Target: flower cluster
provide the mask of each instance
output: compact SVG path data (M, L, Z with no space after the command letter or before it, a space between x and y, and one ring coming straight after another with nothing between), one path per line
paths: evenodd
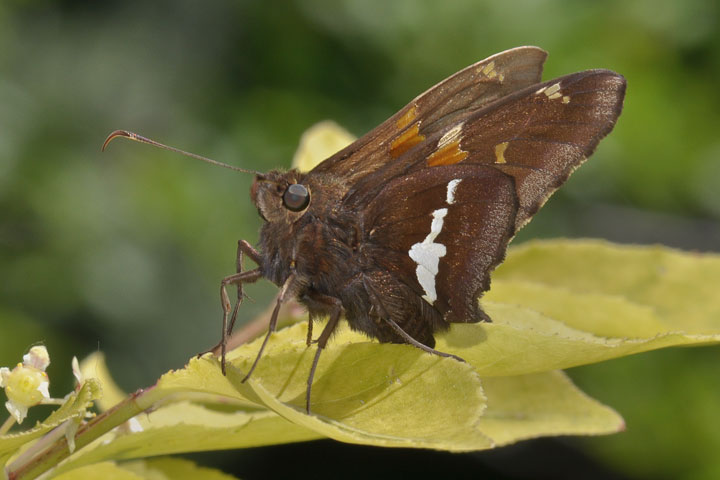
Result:
M4 404L17 423L21 423L25 419L29 407L37 405L50 399L49 390L49 380L45 371L50 362L49 355L45 346L35 346L23 357L23 361L11 370L6 367L0 368L0 387L4 388L8 401Z

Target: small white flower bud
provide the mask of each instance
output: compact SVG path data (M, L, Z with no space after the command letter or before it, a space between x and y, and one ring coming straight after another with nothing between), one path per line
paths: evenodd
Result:
M26 418L28 408L50 398L49 391L49 380L45 370L50 362L47 350L44 346L35 346L23 358L23 363L18 365L12 370L5 367L0 368L0 387L4 388L8 400L4 405L19 424Z

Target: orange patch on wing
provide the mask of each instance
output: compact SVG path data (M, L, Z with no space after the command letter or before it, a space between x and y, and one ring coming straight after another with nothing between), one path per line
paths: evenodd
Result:
M501 143L496 145L495 148L495 153L496 159L495 163L502 164L506 163L506 160L504 156L505 151L507 148L509 144L509 142L503 142Z
M428 166L451 165L461 162L468 156L468 152L461 149L460 146L460 140L456 140L448 143L434 152L434 153L429 156L427 160Z
M401 130L407 126L416 118L417 114L417 110L415 105L412 105L405 114L404 114L399 118L396 123L398 130Z
M419 133L419 123L416 123L400 135L393 141L390 147L390 153L393 158L397 158L398 157L416 145L425 140L425 136Z

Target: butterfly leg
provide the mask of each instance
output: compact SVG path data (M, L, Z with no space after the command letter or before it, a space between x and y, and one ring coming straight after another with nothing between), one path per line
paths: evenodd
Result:
M308 329L306 339L306 344L308 347L313 343L312 339L313 325L313 317L309 315L308 322Z
M250 377L256 367L263 352L272 333L276 330L279 311L282 304L287 298L289 292L293 293L293 285L295 282L295 274L291 274L287 279L283 285L280 292L277 297L276 304L272 313L269 324L268 331L261 346L251 367L247 374L242 380L243 383Z
M257 265L262 265L262 257L260 253L252 247L250 243L244 240L239 240L236 257L236 273L243 273L243 254L247 254ZM239 307L243 300L243 283L237 283L237 298L234 309L231 316L229 326L227 326L227 336L230 336L233 330L237 317Z
M259 268L255 269L241 272L225 277L221 282L221 303L223 311L223 320L221 342L209 351L213 351L220 347L221 351L221 366L223 374L225 374L225 364L227 341L232 328L232 324L237 313L237 304L233 311L233 319L228 329L228 321L230 317L231 305L226 289L227 285L236 284L240 292L242 283L252 283L263 277Z
M223 311L223 318L222 333L220 342L210 349L198 354L198 357L210 352L214 352L219 348L221 351L221 366L223 374L225 373L225 358L228 338L232 332L237 316L238 310L243 298L243 283L252 283L258 280L262 275L259 268L248 271L243 271L243 254L247 254L256 264L260 265L262 261L262 256L246 240L239 240L238 245L236 259L236 273L222 279L221 284L221 304ZM232 284L237 285L237 301L230 317L230 310L231 306L227 292L226 287ZM248 272L255 272L251 274ZM247 272L249 275L245 276Z
M420 342L416 340L402 329L395 321L388 317L382 319L386 322L408 343L426 352L443 357L448 357L453 358L466 364L465 360L460 357L453 354L448 353L439 351L429 347Z
M412 345L426 352L443 357L450 357L462 362L466 363L464 359L456 355L439 351L420 342L407 333L397 322L393 320L389 310L385 305L381 297L367 277L363 277L363 284L365 288L377 309L380 314L381 319L386 323L403 339L405 343Z
M340 299L326 295L314 293L310 295L311 299L315 302L323 304L330 309L330 316L328 322L317 340L317 349L314 357L312 366L307 380L306 399L306 412L310 415L310 406L311 390L314 377L321 353L336 327L342 314L342 304Z

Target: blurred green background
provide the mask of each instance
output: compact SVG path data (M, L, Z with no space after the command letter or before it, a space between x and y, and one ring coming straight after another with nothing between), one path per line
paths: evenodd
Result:
M137 144L117 142L102 156L98 150L108 132L122 127L222 161L261 171L288 165L302 131L316 122L331 117L359 136L378 124L419 93L468 64L505 49L532 43L550 52L544 79L598 66L618 71L629 80L625 109L614 132L515 241L541 237L600 237L620 242L657 243L701 251L720 251L720 27L720 4L714 0L521 1L517 2L330 0L285 2L99 1L6 0L0 3L0 365L14 365L33 342L45 342L53 358L54 394L61 395L70 387L69 358L102 349L123 388L130 390L151 384L163 371L182 366L190 355L214 345L220 335L219 279L233 271L236 243L241 237L255 243L260 222L247 194L252 178ZM386 472L430 472L423 462L468 473L484 468L490 478L570 478L581 472L585 478L720 478L720 348L655 352L569 372L586 391L624 414L629 430L611 437L538 442L497 453L459 456L394 451L382 453ZM301 454L297 467L329 464L328 455L360 459L378 452L322 442L305 447L253 450L205 459L252 479L251 465L281 468L264 459ZM254 301L244 304L241 317L248 320L267 305L276 289L265 282L248 290ZM528 476L517 468L524 461L534 469Z

